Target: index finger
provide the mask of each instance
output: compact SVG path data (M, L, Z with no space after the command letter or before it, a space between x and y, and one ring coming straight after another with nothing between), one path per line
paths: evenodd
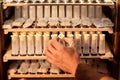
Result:
M51 40L51 44L56 50L60 50L64 48L64 47L60 42L59 43L57 39L59 38L54 38Z

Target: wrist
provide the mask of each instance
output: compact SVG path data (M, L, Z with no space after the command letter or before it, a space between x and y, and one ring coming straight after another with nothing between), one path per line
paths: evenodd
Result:
M101 78L105 76L105 74L101 74L97 72L97 70L89 66L90 65L80 63L77 68L75 73L75 77L79 80L101 80ZM93 78L93 76L94 76L94 77Z
M74 67L72 71L72 75L76 76L75 75L76 71L79 64L75 64L77 65L74 65Z
M116 80L112 78L107 76L102 77L100 80Z
M71 74L75 76L75 75L78 67L81 63L78 61L79 62L75 62L77 63L73 65L73 69L71 73L73 73Z

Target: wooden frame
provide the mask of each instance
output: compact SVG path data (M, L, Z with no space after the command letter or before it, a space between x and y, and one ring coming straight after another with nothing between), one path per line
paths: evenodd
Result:
M3 58L3 62L7 62L9 60L41 60L46 59L46 56L42 55L41 56L33 55L35 56L31 56L25 55L27 56L23 56L17 55L19 56L13 56L11 55L12 51L10 46L12 45L10 45L8 49ZM96 56L88 55L86 56L82 55L79 57L84 59L87 58L85 59L89 58L87 59L91 58L95 58L106 59L113 60L113 55L109 48L108 44L106 42L106 49L105 49L106 51L105 55L94 55Z
M8 74L8 79L15 78L24 78L22 79L27 78L73 78L75 77L71 74L10 74L9 76Z
M34 29L28 29L30 28L26 29L5 29L4 32L6 34L9 32L21 32L26 31L24 32L35 31L43 31L43 32L47 30L48 31L60 30L56 28L57 29L52 29L52 28L48 30L49 29L36 29L38 28ZM44 4L38 3L34 3L36 4L30 3L19 3L21 4L17 3L4 3L3 6L3 8L7 8L9 6L22 6L26 5L24 6L29 5L56 5L55 3L47 4L49 3L42 3ZM114 7L114 3L106 3L108 4L103 3L99 4L95 3L87 4L89 3L85 3L77 4L79 3L71 4L72 3L64 4L62 3L57 5L98 5L103 6L105 5ZM92 31L90 30L97 31L108 31L110 33L114 33L112 28L98 28L100 29L96 28L91 28L85 29L87 28L83 28L78 31ZM3 40L5 40L1 37L4 35L0 26L0 39L3 39L1 40L0 41L0 65L2 64L1 60L2 58L4 45ZM11 77L17 78L21 78L22 77L27 78L27 77L29 74L27 75L18 75L14 74L12 75L8 75L9 78L13 78ZM117 37L120 37L119 34L120 34L119 32L118 34L115 29L115 33L116 34L114 34L116 38L115 39L114 41L116 45L117 43L118 45L119 41ZM114 50L115 49L114 51L116 54L119 53L118 48L120 46L113 45L115 46ZM1 70L3 70L2 67L3 66L0 66L0 78L3 78L1 76L3 76L2 72L3 73ZM36 75L38 76L32 75L30 73L30 77L29 75L30 78L34 77L38 78L40 76ZM4 20L3 19L1 15L1 13L0 13L0 21ZM72 29L74 31L79 30L76 28L74 29ZM67 29L69 28L66 29L65 32L66 30L69 31L70 30L71 31L71 29ZM119 31L120 32L119 27L118 30L117 31ZM65 30L60 29L62 31L63 31ZM120 80L120 76L119 75L119 80ZM15 60L13 58L11 60ZM6 58L5 63L7 60ZM44 77L48 76L46 75L47 76L42 76ZM3 80L5 79L0 79ZM119 1L120 1L120 0L117 0ZM1 12L3 11L0 11L0 12ZM1 23L0 25L1 27ZM119 24L117 25L119 26ZM43 58L45 58L44 56ZM7 59L9 60L11 59ZM68 74L67 76L69 76ZM52 77L51 75L50 77ZM1 10L3 9L0 9ZM119 14L118 15L119 17ZM71 78L71 75L70 76Z
M3 14L2 7L2 3L0 1L0 80L4 80L3 66L3 61L2 60L3 56L4 44L4 40L3 36L4 34L2 29L3 19Z
M103 28L20 28L8 29L4 29L4 33L7 34L9 32L31 32L29 31L35 32L33 31L38 32L49 32L53 31L51 32L64 31L69 31L67 32L72 31L76 31L74 32L83 31L87 32L91 31L95 32L96 31L100 32L107 31L112 34L113 32L113 31L112 27L107 27Z

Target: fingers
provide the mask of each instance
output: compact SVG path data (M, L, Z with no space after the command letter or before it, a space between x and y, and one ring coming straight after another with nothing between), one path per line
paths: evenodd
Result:
M50 41L47 46L46 49L47 50L54 54L58 53L57 52L56 48L51 44L51 41Z
M54 39L53 39L50 41L49 41L45 51L46 57L47 55L47 59L50 63L54 64L59 63L58 59L58 57L60 61L61 57L60 59L61 56L59 55L62 55L58 52L60 52L59 49L63 47L57 40L55 37Z
M74 47L74 44L73 39L67 38L62 38L63 41L67 44L68 44L69 47Z
M64 48L64 46L60 43L57 41L57 38L53 38L55 39L52 39L50 43L56 50L60 50Z
M58 59L58 57L54 56L53 53L49 52L51 51L46 50L46 57L48 58L46 58L48 62L49 62L58 67L63 66L61 65L61 61L62 60Z
M47 59L50 63L54 64L58 62L57 58L56 58L54 54L53 56L53 53L47 50L46 51L46 55Z
M53 56L53 52L52 54L51 52L47 50L46 53L47 58L46 58L48 62L49 62L54 65L58 67L64 71L69 72L65 65L62 65L65 63L62 63L62 60L57 58L58 57Z

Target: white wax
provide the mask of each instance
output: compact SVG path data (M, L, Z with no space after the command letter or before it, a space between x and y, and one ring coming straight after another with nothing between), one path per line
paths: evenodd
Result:
M103 0L96 0L97 3L99 3Z
M99 54L105 54L105 34L99 34Z
M30 0L26 0L24 2L26 3Z
M20 6L16 6L15 9L15 19L20 18L21 18L21 7Z
M22 6L22 16L24 19L28 19L28 6Z
M59 9L59 18L65 18L65 6L61 6L60 4Z
M43 18L43 6L37 6L37 19L42 18Z
M88 17L87 16L88 11L87 10L87 6L81 6L81 19Z
M68 5L70 6L66 6L66 17L68 18L72 18L72 6Z
M29 18L35 20L36 19L35 10L36 12L35 7L36 6L29 6Z
M68 0L63 0L65 4L66 2L67 4Z
M25 0L17 0L18 3L23 1Z
M44 6L44 17L46 18L50 18L50 12L51 14L50 10L50 6Z
M34 34L28 34L27 37L27 47L28 49L27 48L28 54L29 55L34 55Z
M13 20L7 20L3 23L5 24L1 27L4 29L11 29L12 28L12 24Z
M57 33L52 33L51 38L54 39L52 38L57 38Z
M66 45L64 41L60 40L65 37L65 32L59 32L61 33L57 36L60 38L59 42L63 45L65 46Z
M96 6L96 18L102 18L102 6Z
M57 6L52 6L52 17L57 17L58 11Z
M78 0L71 0L72 2L73 3L74 3Z
M27 34L21 34L20 36L19 34L20 42L20 55L26 55L27 53L26 54L27 48L26 35Z
M74 45L73 41L74 43L73 38L74 37L72 33L72 32L67 32L67 37L69 40L68 46L72 47L71 46L73 47Z
M79 0L79 2L84 3L86 1L84 0Z
M40 54L41 56L42 52L42 43L43 45L42 40L42 34L40 33L36 33L35 38L35 54L39 54L38 55Z
M44 51L45 53L46 46L50 39L50 36L49 31L48 33L44 33L43 38L43 54L45 54Z
M46 0L38 0L42 3Z
M52 3L52 0L48 0L48 3Z
M3 2L12 2L14 0L3 0Z
M89 54L90 41L90 34L83 34L83 54Z
M80 33L75 33L75 44L77 51L79 54L82 53L82 48L81 50L82 42L82 37Z
M34 3L38 0L32 0L33 4Z
M18 73L24 74L27 73L30 65L30 63L25 61L26 62L22 62L18 70Z
M98 41L98 34L91 34L91 54L97 54Z
M15 61L11 63L9 67L8 72L10 74L15 74L17 71L17 69L20 64L20 62L19 61Z
M95 7L93 6L89 6L88 9L89 9L88 16L90 18L95 18L95 13L94 15L95 11Z
M36 74L39 67L40 66L38 62L36 61L32 61L28 70L29 73L33 73Z
M80 6L74 6L74 18L80 18Z
M59 3L60 1L61 0L56 0L56 3Z
M12 55L18 55L19 53L19 39L18 34L13 34L12 36L11 34L12 42Z

